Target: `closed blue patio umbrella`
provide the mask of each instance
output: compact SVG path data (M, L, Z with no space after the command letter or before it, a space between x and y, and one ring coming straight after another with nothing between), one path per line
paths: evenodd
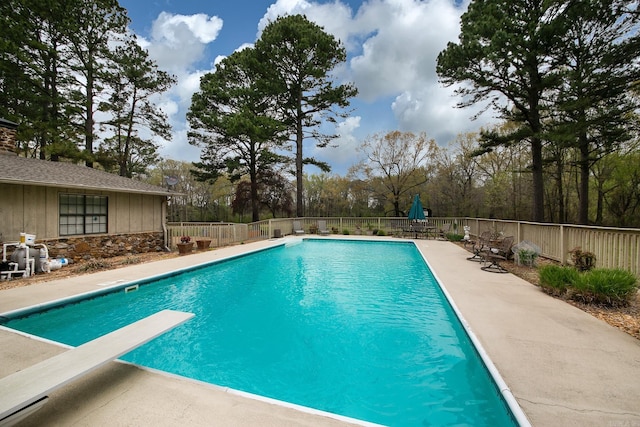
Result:
M418 194L416 194L414 198L413 203L410 210L408 215L408 219L413 220L425 220L425 217L423 207L420 198Z

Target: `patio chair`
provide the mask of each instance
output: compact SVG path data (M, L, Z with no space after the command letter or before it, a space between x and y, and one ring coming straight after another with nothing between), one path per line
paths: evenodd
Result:
M489 244L491 236L491 231L485 231L480 234L477 239L473 240L469 240L468 243L472 245L471 250L473 252L473 256L467 258L467 260L481 262L479 261L484 261L480 254L484 251L489 249Z
M430 229L430 226L429 226L424 222L415 221L415 222L410 223L409 227L405 232L411 234L409 235L413 234L415 239L417 239L419 235L423 235L428 238L428 234Z
M485 263L481 268L482 270L497 273L505 273L509 272L499 263L508 260L511 253L511 247L513 246L514 236L507 236L502 239L497 246L491 247L487 250L483 251L481 255Z
M327 225L325 220L319 220L318 223L318 234L321 235L329 235L330 233L331 232L327 229Z
M411 223L404 223L401 229L401 233L402 237L407 237L408 234L410 236L413 232L413 227Z
M297 235L301 235L305 234L305 232L301 225L300 221L296 220L294 220L293 223L293 233Z

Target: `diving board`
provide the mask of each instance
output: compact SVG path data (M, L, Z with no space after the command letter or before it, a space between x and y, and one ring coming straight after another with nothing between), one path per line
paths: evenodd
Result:
M22 418L19 413L30 406L41 406L50 392L88 373L146 343L190 319L195 314L171 310L164 310L138 321L20 371L0 379L0 425L7 425L15 422L14 418Z

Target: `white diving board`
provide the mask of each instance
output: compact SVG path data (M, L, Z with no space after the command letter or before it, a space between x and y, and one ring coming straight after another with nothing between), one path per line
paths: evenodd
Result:
M0 379L0 425L10 425L20 420L41 406L50 392L90 372L144 344L192 318L195 314L170 310L164 310L143 319L27 368Z

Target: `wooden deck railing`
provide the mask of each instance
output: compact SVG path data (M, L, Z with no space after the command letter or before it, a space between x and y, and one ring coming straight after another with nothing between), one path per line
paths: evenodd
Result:
M450 217L430 218L430 222L438 226L448 223L452 223L451 232L463 235L463 226L470 226L472 236L476 236L486 230L506 236L514 236L514 242L530 241L540 247L542 256L565 263L570 259L569 251L577 247L595 254L597 267L626 269L640 276L640 229L586 226L474 218ZM222 246L247 241L273 238L292 234L293 218L278 218L247 224L223 223L167 223L167 234L170 247L174 250L181 237L187 235L194 239L211 239L211 247ZM370 234L375 230L381 230L388 235L408 226L410 221L406 218L374 217L355 218L351 217L306 217L297 219L301 224L307 234L311 235L319 220L325 220L330 231L335 234Z

